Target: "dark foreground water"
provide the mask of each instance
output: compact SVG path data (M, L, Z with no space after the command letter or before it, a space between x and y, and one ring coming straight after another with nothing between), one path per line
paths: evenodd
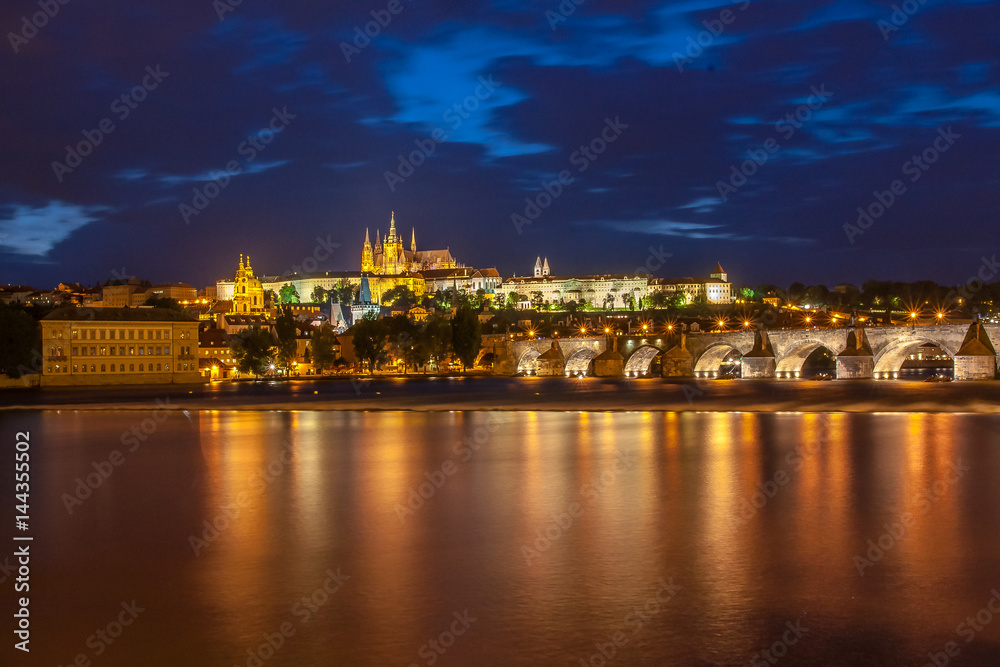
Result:
M1000 562L1000 418L949 414L532 413L178 412L83 412L10 412L1 415L3 526L13 525L15 432L31 432L31 527L25 534L4 527L0 563L13 557L12 533L34 535L30 548L31 655L13 651L14 574L2 570L2 664L80 665L568 665L1000 665L1000 612Z

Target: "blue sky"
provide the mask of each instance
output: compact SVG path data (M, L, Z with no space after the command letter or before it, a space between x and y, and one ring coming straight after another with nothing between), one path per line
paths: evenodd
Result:
M240 253L250 254L259 270L277 275L311 255L320 236L342 244L320 269L357 269L365 228L386 230L391 210L405 230L415 226L421 248L445 247L470 266L496 266L504 276L527 273L538 255L548 256L555 273L627 272L644 265L652 247L671 253L659 276L703 275L720 261L737 284L861 282L870 278L963 283L991 253L1000 194L1000 71L996 60L1000 6L989 2L925 2L912 15L893 13L892 2L776 1L586 2L563 16L558 2L453 3L403 0L399 14L386 14L386 2L242 3L220 18L211 2L183 0L171 4L113 0L100 7L70 2L37 31L23 31L23 17L37 10L33 2L7 3L0 11L4 42L0 50L0 149L0 282L50 287L63 280L93 284L125 271L155 281L187 281L200 287L231 274ZM852 234L850 227L898 179L906 188L870 226ZM545 189L563 171L573 178L530 224L514 224ZM359 37L374 13L392 18L365 42ZM153 88L141 89L148 65L170 73ZM906 166L923 155L935 158L913 181ZM624 127L609 142L605 129L615 118ZM88 152L72 167L67 146ZM956 139L934 146L943 131ZM268 127L283 109L284 125Z

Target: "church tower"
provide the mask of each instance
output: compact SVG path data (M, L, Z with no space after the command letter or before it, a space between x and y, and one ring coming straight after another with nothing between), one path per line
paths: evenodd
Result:
M415 254L417 252L416 247L415 232L415 228L412 228L411 237L411 242L410 246L411 252Z
M239 267L235 275L232 313L241 314L259 314L263 312L264 300L264 291L260 281L254 276L248 255L245 262L241 253Z
M374 256L368 230L366 227L366 235L362 252L361 265L361 272L374 272Z
M550 269L547 257L544 260L542 268L542 277L546 277L550 275Z
M391 218L389 231L385 238L383 246L384 248L383 273L390 275L396 275L404 272L404 267L401 263L406 263L403 259L403 245L400 237L396 229L393 211Z
M542 268L541 257L537 257L536 262L534 266L534 277L542 277Z

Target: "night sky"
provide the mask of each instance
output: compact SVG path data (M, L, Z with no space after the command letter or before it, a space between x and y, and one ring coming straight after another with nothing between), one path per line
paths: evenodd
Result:
M468 266L496 266L504 276L529 273L537 255L547 256L555 274L629 272L648 264L659 277L705 275L720 261L736 284L862 282L868 278L963 283L999 248L995 233L1000 205L1000 3L910 0L894 15L893 3L844 0L625 2L436 2L417 0L351 2L212 0L70 2L26 29L23 18L42 12L36 0L9 0L0 10L0 282L51 288L60 280L93 284L123 275L203 286L232 275L240 253L249 254L258 273L281 274L339 243L318 270L358 270L365 228L386 230L392 210L408 244L413 225L420 249L447 247ZM872 207L876 190L894 199L881 216L855 229L859 207ZM545 208L528 224L512 222L538 195ZM410 174L398 157L431 152Z

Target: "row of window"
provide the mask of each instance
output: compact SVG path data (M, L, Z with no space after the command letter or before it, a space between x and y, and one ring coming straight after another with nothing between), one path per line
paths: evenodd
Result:
M116 371L115 364L99 364L90 364L88 369L88 364L73 364L73 373L99 372L103 373ZM138 366L138 372L155 372L170 371L170 364L155 364L155 370L153 363L146 364L140 363ZM182 371L195 370L194 364L183 363L177 365L176 371ZM128 372L136 372L136 364L128 364ZM125 372L125 364L118 364L117 372Z
M117 347L113 346L107 347L103 346L79 347L74 346L72 349L72 355L93 356L116 356L116 348L117 350L117 356L126 356L126 346ZM154 351L154 346L142 347L128 346L127 356L144 355L170 355L170 346L156 346ZM62 348L52 348L53 352L53 356L62 356ZM181 353L183 354L184 347L181 347Z
M170 329L165 329L161 330L131 329L127 330L123 329L85 329L81 330L72 330L71 339L100 340L125 340L127 335L127 339L151 340L170 339Z

